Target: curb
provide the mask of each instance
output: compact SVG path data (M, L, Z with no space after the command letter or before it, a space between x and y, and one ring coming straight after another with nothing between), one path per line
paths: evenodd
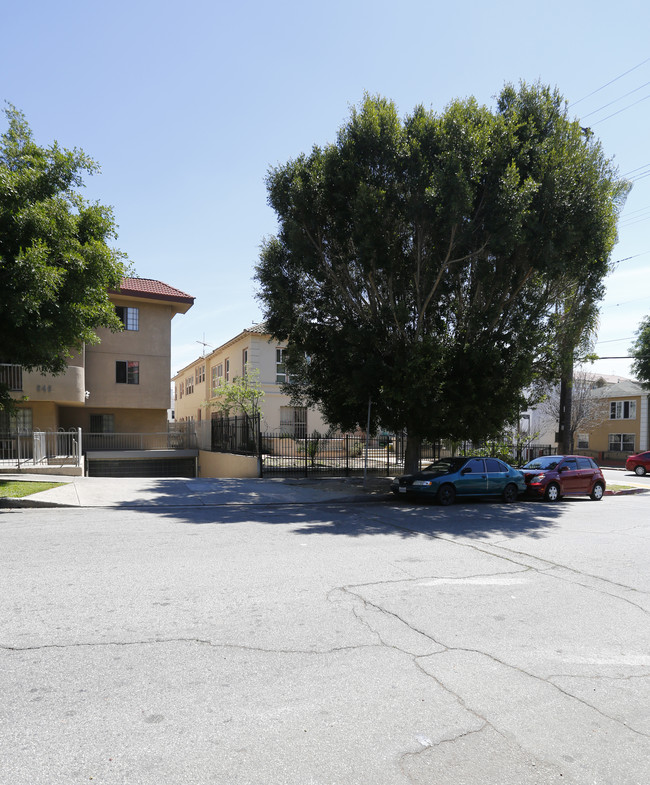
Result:
M626 489L615 491L606 490L604 494L606 496L631 495L647 493L649 489L641 488L633 488L629 489Z
M35 500L31 500L27 498L22 498L0 497L0 508L55 508L59 507L66 508L71 508L78 505L63 504L59 503Z

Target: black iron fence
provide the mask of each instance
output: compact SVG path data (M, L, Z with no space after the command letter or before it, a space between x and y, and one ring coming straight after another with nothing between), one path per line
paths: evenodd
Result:
M367 440L363 434L338 433L293 435L281 432L260 432L260 417L251 418L239 416L228 418L218 417L196 426L200 448L214 451L258 456L263 476L307 476L316 475L347 476L368 473L387 476L403 473L406 442L406 434L381 434ZM517 467L538 456L555 452L553 446L498 441L473 444L469 442L456 443L443 442L424 442L421 446L419 460L421 467L440 457L460 455L474 455L498 457Z
M292 474L306 476L317 474L321 475L346 476L363 473L366 469L370 473L388 475L393 473L403 460L403 454L401 450L396 451L394 442L389 439L371 439L366 447L366 438L360 435L342 434L325 436L315 433L309 436L295 437L270 433L263 433L260 438L263 475L268 476Z
M226 452L248 455L258 455L260 450L260 415L253 417L242 416L230 418L215 418L211 420L211 451Z
M264 432L260 437L260 450L262 470L265 476L272 476L292 474L305 476L320 475L348 476L365 472L387 476L403 473L406 442L406 435L382 435L368 439L362 434L335 434L323 435L316 433L300 438ZM425 442L420 447L419 465L423 466L438 458L459 455L472 455L498 457L515 466L520 466L539 455L555 453L555 448L549 445L496 442L476 443Z

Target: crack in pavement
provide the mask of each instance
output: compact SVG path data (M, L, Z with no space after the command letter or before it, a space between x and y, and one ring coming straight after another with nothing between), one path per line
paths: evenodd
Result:
M115 646L119 647L152 645L174 643L185 643L202 645L217 649L230 649L260 653L302 655L324 655L347 651L382 647L378 644L360 644L347 646L333 647L329 649L290 649L257 647L238 644L216 643L205 638L165 638L134 641L109 641L81 642L65 644L44 644L32 646L19 647L0 644L0 650L11 652L23 652L55 649L98 648Z
M650 734L639 731L619 719L604 712L587 701L568 692L548 679L528 671L521 667L505 661L490 653L477 648L454 646L449 645L409 623L400 615L377 604L352 591L352 587L341 587L340 590L362 602L365 607L369 607L398 621L412 631L428 639L441 649L437 652L421 655L415 654L392 644L389 646L412 657L416 666L434 680L458 701L463 708L490 724L488 719L471 709L460 695L449 688L435 676L423 669L418 660L439 655L446 652L461 652L475 654L482 656L502 666L513 670L536 681L546 684L569 699L580 703L605 718L644 738L650 738ZM367 626L374 631L370 623L366 622ZM376 633L381 641L381 636Z
M618 599L631 605L650 616L650 610L627 598L604 590L595 586L583 583L578 580L569 580L560 576L552 574L552 569L560 569L584 579L593 581L645 596L650 595L650 593L600 576L591 574L547 559L492 544L487 544L483 547L479 547L474 543L457 541L459 540L439 534L412 529L386 520L379 515L373 515L373 519L377 522L391 528L416 534L432 539L436 539L459 547L468 548L476 552L504 560L522 567L527 567L537 572L549 574L556 579L582 586L595 592ZM542 570L538 567L523 564L514 557L538 562L549 565ZM494 551L504 551L507 553L500 553Z

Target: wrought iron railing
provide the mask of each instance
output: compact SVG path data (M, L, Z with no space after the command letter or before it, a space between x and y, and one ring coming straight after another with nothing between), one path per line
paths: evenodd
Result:
M37 431L26 433L8 433L0 434L0 464L17 468L47 466L80 466L82 451L82 432L79 427L68 431Z

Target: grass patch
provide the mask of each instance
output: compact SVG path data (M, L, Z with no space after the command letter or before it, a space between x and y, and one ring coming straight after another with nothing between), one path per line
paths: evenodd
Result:
M614 484L607 484L607 490L614 492L625 490L633 490L634 486Z
M58 482L34 481L0 480L0 497L20 498L56 487L63 484Z

